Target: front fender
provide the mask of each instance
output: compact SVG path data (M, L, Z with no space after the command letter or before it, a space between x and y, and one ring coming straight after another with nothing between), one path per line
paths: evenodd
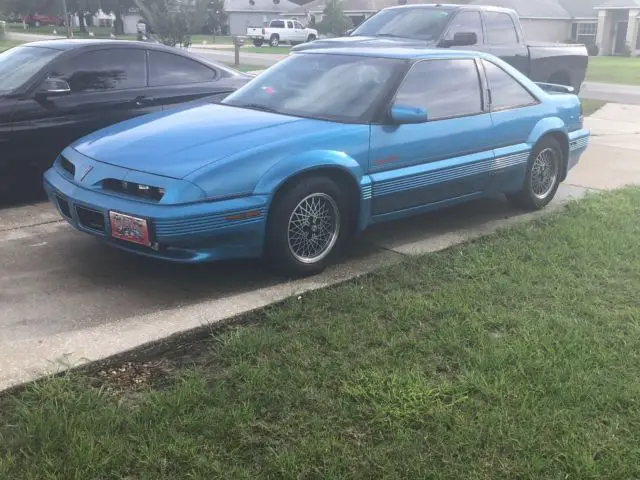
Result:
M289 179L297 175L324 168L332 168L341 170L349 174L360 188L363 171L361 165L355 160L343 152L320 150L313 150L289 157L284 158L275 164L266 172L262 176L257 183L253 193L257 195L272 195L283 184Z
M527 141L527 143L533 147L544 135L554 132L559 132L567 136L567 128L565 123L559 117L546 117L539 121L532 130Z

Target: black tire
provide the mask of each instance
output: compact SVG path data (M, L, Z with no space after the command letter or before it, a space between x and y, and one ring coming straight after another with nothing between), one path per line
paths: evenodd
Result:
M527 166L526 177L522 188L519 192L507 195L507 197L515 206L529 210L538 210L544 208L555 196L561 180L566 162L564 155L563 150L557 140L552 137L548 136L540 140L531 153ZM554 157L550 160L555 164L555 175L552 180L547 178L547 182L538 181L539 177L534 171L537 161L546 163L550 157L549 153ZM544 190L540 191L540 182L544 185L549 184ZM546 155L543 160L538 160L542 155Z
M271 47L278 47L280 42L279 36L275 34L271 36L270 39L269 43Z
M349 214L345 195L334 181L324 176L306 177L287 188L277 196L269 211L265 241L264 259L271 270L289 277L303 277L320 273L339 253L348 235L351 218ZM290 225L294 217L294 213L301 203L310 199L324 202L327 209L336 208L338 213L329 216L333 228L331 235L324 241L320 241L327 247L314 258L307 256L305 261L301 261L302 255L297 255L290 241ZM311 225L305 227L305 235L310 234Z
M253 45L256 47L262 47L263 43L264 45L264 40L260 39L256 39L254 40L253 41Z
M311 42L316 40L316 36L312 34L310 34L307 39L307 42Z

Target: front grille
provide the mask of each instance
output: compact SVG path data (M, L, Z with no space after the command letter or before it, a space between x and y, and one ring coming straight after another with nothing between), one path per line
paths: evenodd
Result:
M143 185L134 182L130 182L114 179L105 179L103 182L103 188L106 190L132 196L137 198L159 202L162 198L164 194L164 189L158 187Z
M70 218L72 217L69 202L58 196L56 196L56 198L59 208L61 212L65 217Z
M75 165L63 156L61 156L60 159L60 163L62 168L73 177L74 175L75 177Z
M100 212L83 207L77 205L76 212L80 225L85 228L99 232L105 232L105 222L104 215Z

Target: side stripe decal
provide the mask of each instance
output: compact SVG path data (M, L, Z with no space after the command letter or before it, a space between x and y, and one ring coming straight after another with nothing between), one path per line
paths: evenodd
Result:
M395 178L378 183L374 185L371 194L367 190L367 195L378 196L382 196L413 189L422 188L431 185L460 179L466 177L512 167L526 163L528 161L529 151L481 161L466 165L460 165L444 169L399 178ZM365 193L363 188L363 198L369 198L371 197L364 197ZM372 187L368 185L369 191Z

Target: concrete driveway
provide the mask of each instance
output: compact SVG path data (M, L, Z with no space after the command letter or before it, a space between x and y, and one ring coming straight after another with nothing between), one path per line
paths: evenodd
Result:
M181 266L140 258L105 247L98 241L77 232L63 222L48 204L43 204L0 210L0 337L0 389L28 380L45 372L105 357L175 333L211 323L317 288L348 279L384 265L400 261L404 256L438 250L473 237L490 233L507 224L529 219L545 213L523 214L513 210L502 198L486 200L372 229L363 235L342 262L319 276L289 283L266 273L258 262L237 262L197 266ZM640 107L609 105L588 120L594 134L593 142L580 164L571 174L547 212L588 191L640 182L640 162L636 159L640 145Z

